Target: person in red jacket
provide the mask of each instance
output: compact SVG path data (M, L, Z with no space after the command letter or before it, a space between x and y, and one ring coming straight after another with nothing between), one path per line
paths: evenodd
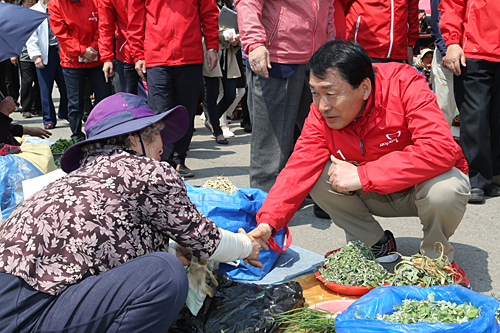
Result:
M308 193L321 208L328 213L332 221L345 231L347 240L358 239L371 247L376 258L382 262L391 262L397 259L395 238L391 232L383 229L373 216L395 217L400 216L418 216L423 226L424 234L419 251L432 258L440 256L441 252L436 243L442 244L444 254L460 274L455 275L459 282L469 285L466 275L454 262L454 249L448 240L460 223L470 196L470 187L467 175L468 167L460 148L453 139L451 131L436 101L436 97L420 74L408 65L396 63L372 64L366 51L358 44L338 40L325 43L308 62L309 81L313 98L310 112L292 155L268 195L257 215L258 227L251 233L264 241L288 223Z
M440 29L447 48L446 54L443 58L443 66L449 69L454 75L454 90L456 103L460 114L460 143L470 168L469 176L472 189L472 195L470 203L485 203L485 196L500 196L500 187L492 181L494 175L500 175L500 22L498 18L500 14L500 7L497 2L482 0L442 0L439 7L441 14Z
M71 137L79 141L85 140L85 135L81 129L84 112L84 100L86 79L89 79L94 91L96 104L111 94L111 85L106 83L102 68L102 63L98 49L98 15L97 4L95 0L50 0L49 5L49 20L52 31L58 39L60 48L60 60L67 89L68 105L68 118L72 133Z
M413 59L413 47L419 39L418 0L382 0L378 1L362 0L341 0L346 17L347 33L347 39L355 41L361 45L367 52L373 62L386 62L395 61L400 62L407 61L408 64L412 65Z
M147 94L143 85L142 80L135 69L135 65L130 52L130 46L127 40L127 29L128 17L127 12L128 4L128 0L98 0L99 26L99 49L103 63L103 71L107 82L110 77L114 75L114 68L119 76L120 84L122 91L138 95L147 101ZM115 55L113 51L114 39L116 36L116 62L114 65Z
M148 82L148 104L153 111L158 114L170 109L177 105L183 105L188 111L190 119L190 125L184 137L174 143L164 146L162 160L168 161L178 172L182 177L193 177L194 173L185 165L185 161L194 130L194 121L199 93L202 86L202 71L204 59L204 54L202 42L203 36L207 51L207 63L211 72L217 64L217 55L219 46L218 9L215 0L150 1L136 0L128 0L128 38L135 67L139 75Z

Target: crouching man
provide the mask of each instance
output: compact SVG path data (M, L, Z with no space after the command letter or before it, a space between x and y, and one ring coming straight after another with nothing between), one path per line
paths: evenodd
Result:
M392 262L397 259L395 239L391 232L383 229L373 216L393 217L404 216L419 216L424 233L420 248L421 252L434 259L442 253L434 245L439 242L443 245L445 254L457 273L455 277L458 283L469 286L467 275L453 262L454 249L449 241L463 217L470 194L467 163L459 146L455 143L446 120L424 78L410 66L398 63L372 64L365 50L357 44L337 40L324 44L310 59L307 67L313 103L301 135L286 166L279 175L257 216L258 226L251 234L265 241L288 223L308 194L330 217L334 223L345 231L347 240L359 239L371 247L380 262Z

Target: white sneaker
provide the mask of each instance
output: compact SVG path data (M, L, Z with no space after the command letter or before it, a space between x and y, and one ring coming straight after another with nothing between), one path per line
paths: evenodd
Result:
M200 120L205 121L206 119L205 114L203 111L202 114L200 116Z
M229 128L225 128L224 130L223 128L223 134L225 138L234 137L235 135Z

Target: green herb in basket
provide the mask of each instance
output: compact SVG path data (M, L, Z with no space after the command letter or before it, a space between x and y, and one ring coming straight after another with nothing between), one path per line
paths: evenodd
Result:
M324 264L325 268L322 267L318 268L322 278L328 281L343 285L354 286L378 286L386 282L388 278L388 272L380 263L376 261L370 247L360 241L351 241L338 251L333 253L325 259Z
M69 147L78 142L77 141L76 139L66 139L60 138L53 144L50 147L53 154L61 154L65 152Z
M436 322L451 323L464 323L479 317L480 315L480 307L479 309L472 305L465 302L459 305L446 301L435 301L433 295L429 293L427 300L422 300L420 301L407 299L403 300L403 304L394 306L395 312L389 315L378 315L375 319L383 320L405 324L410 324L419 322L438 323Z
M293 309L280 314L273 314L274 320L282 325L286 325L284 333L292 332L299 333L317 332L328 333L335 333L335 328L334 323L338 313L308 308L299 308L297 309Z

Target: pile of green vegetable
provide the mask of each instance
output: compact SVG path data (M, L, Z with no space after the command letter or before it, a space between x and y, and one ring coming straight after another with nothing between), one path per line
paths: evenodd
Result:
M386 282L389 274L385 268L376 260L370 248L359 240L351 241L345 246L338 251L333 253L326 258L324 262L324 267L317 268L323 278L328 281L343 285L354 286L378 286Z
M479 317L480 315L480 309L466 302L459 305L446 301L435 301L434 296L429 293L427 300L422 300L420 301L407 299L403 300L403 304L394 306L395 312L389 315L379 315L374 319L384 320L404 324L410 324L420 322L435 323L439 322L448 323L464 323Z
M500 326L500 298L495 295L496 294L491 294L491 296L497 298L499 301L499 307L495 315L496 319Z
M416 254L410 257L401 256L402 260L395 266L394 273L389 279L389 285L393 286L412 285L416 285L422 287L428 287L438 285L445 285L456 284L454 277L454 269L449 265L447 260L441 255L440 257L433 259L421 254Z
M53 154L55 158L54 159L56 165L59 169L61 167L60 162L60 156L71 146L76 143L77 143L77 139L66 139L60 138L54 143L50 146L52 153Z
M280 314L273 315L275 321L279 322L282 325L289 325L284 329L284 333L295 332L306 333L310 332L335 333L335 328L334 323L338 313L308 308L301 308L297 309L293 309Z

